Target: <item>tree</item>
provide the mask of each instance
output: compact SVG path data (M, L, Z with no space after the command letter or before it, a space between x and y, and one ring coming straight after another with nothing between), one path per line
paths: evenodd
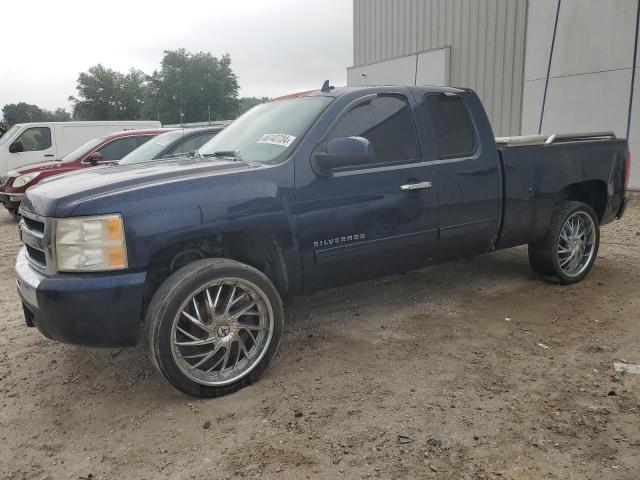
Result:
M144 113L147 117L160 119L163 123L197 122L201 121L230 119L236 117L238 106L237 96L239 88L236 75L231 68L231 58L227 53L219 59L208 52L191 53L183 49L172 51L165 51L160 70L154 71L149 80L149 88L144 107Z
M141 118L143 102L146 94L147 78L145 74L139 70L131 69L126 75L99 64L80 74L77 81L78 98L72 96L68 99L74 103L74 118L81 120L133 120Z
M238 101L238 117L244 113L255 106L270 101L269 97L263 97L259 98L255 97L241 97Z
M48 117L48 121L70 121L72 118L69 112L62 108L58 108L51 112L45 110L45 117Z
M35 122L42 121L66 121L71 120L71 116L67 111L62 108L58 108L53 111L41 108L36 105L20 102L16 104L6 104L2 109L3 118L5 123L9 124Z

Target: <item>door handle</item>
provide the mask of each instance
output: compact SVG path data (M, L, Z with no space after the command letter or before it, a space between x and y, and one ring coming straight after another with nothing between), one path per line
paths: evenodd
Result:
M54 157L54 154L45 154L44 157Z
M399 188L403 191L408 191L431 188L432 184L430 181L426 181L424 182L423 182L408 184L403 185Z

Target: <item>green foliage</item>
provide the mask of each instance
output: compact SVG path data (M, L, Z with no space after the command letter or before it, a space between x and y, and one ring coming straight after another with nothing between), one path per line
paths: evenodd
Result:
M99 64L80 74L77 81L78 97L70 96L69 100L74 103L74 118L78 120L135 120L141 118L143 101L146 93L146 76L142 71L131 69L126 75Z
M191 53L183 49L172 51L165 51L161 67L150 76L141 71L132 69L127 73L122 73L98 64L79 74L76 87L77 95L68 97L73 104L73 117L77 120L123 120L158 119L164 124L196 122L231 119L255 105L264 102L266 98L246 98L239 102L237 77L231 68L231 59L227 53L219 59L208 52ZM3 108L4 119L10 123L33 121L71 120L71 116L61 108L52 112L24 103L7 105Z
M255 106L270 101L269 97L263 97L259 98L255 97L241 97L238 101L238 117Z
M221 120L235 117L238 109L237 95L239 88L236 75L231 68L231 57L227 54L218 59L208 52L191 53L183 49L172 51L165 51L160 70L154 71L149 80L149 88L145 99L143 112L145 116L158 119L164 124L196 122L211 120Z
M71 120L71 116L67 111L62 108L58 108L53 111L41 108L36 105L21 102L16 104L6 104L2 109L4 123L9 124L46 121L67 121Z

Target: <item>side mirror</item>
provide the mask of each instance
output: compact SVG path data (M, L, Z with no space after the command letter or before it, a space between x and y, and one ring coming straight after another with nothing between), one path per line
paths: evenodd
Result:
M99 162L103 161L103 157L104 158L102 153L98 151L94 151L87 157L87 161L93 164L99 163Z
M24 151L24 147L20 141L14 141L9 147L9 152L12 153L19 153Z
M367 139L362 137L348 137L333 139L327 143L326 152L318 152L313 154L311 160L312 167L316 173L322 176L331 176L332 171L339 168L354 166L365 165L372 163L374 159L373 147Z

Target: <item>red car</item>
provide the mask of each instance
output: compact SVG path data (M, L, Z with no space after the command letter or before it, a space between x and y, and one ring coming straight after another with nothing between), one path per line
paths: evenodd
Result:
M157 129L153 130L136 130L120 131L100 136L90 140L65 156L62 160L58 160L28 165L11 172L7 176L0 178L0 201L13 216L17 216L20 203L26 189L49 177L84 168L88 168L115 162L157 135L169 131L169 129Z

